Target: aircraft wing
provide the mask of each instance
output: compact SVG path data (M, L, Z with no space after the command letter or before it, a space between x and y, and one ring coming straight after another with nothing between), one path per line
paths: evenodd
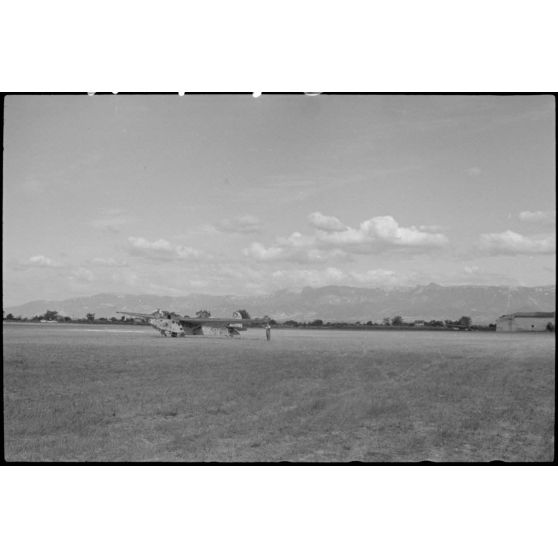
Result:
M153 314L147 314L130 312L118 311L115 313L126 315L133 317L140 318L148 319L154 317Z
M201 318L184 316L170 312L169 312L167 317L190 327L206 325L216 327L227 327L237 325L241 326L248 325L268 324L268 320L260 319L245 319L232 317L228 318ZM146 319L146 320L158 317L156 313L149 314L130 312L119 311L117 313L137 318Z
M184 324L201 325L206 325L216 327L221 327L234 326L235 324L242 325L253 325L267 323L267 320L255 319L220 318L192 318L181 316L174 316L174 318Z

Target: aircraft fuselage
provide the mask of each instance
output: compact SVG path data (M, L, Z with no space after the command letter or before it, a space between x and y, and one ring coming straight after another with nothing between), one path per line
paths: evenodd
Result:
M233 337L239 335L238 328L231 326L216 326L197 324L190 324L185 321L176 320L165 318L150 318L149 322L151 326L160 332L162 336L181 337L192 335L201 335L218 336Z

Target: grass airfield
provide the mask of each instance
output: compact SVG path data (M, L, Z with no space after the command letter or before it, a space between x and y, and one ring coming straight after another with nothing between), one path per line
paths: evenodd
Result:
M164 338L150 327L124 325L30 324L3 323L4 372L3 376L5 460L27 462L94 461L261 462L361 462L477 461L540 462L554 459L555 336L550 334L518 334L445 331L383 331L273 330L271 343L266 341L263 329L251 329L236 339L204 337Z

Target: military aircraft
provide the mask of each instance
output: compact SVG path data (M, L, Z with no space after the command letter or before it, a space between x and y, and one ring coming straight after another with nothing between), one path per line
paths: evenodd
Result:
M264 324L269 325L269 319L244 319L240 311L234 312L232 318L223 318L201 317L192 318L188 316L184 316L171 312L158 309L151 314L146 314L121 311L117 313L145 320L163 336L178 337L183 337L189 335L200 335L223 336L231 337L238 336L240 331L246 331L246 325L257 325Z

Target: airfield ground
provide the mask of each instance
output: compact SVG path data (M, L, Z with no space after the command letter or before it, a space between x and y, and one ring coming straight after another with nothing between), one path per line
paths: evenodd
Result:
M21 324L4 323L4 428L6 461L40 461L319 462L350 462L486 461L536 462L553 460L554 437L554 334L524 334L414 331L316 331L274 330L271 342L266 342L263 329L251 329L239 339L219 339L206 337L162 338L151 328L132 326Z

